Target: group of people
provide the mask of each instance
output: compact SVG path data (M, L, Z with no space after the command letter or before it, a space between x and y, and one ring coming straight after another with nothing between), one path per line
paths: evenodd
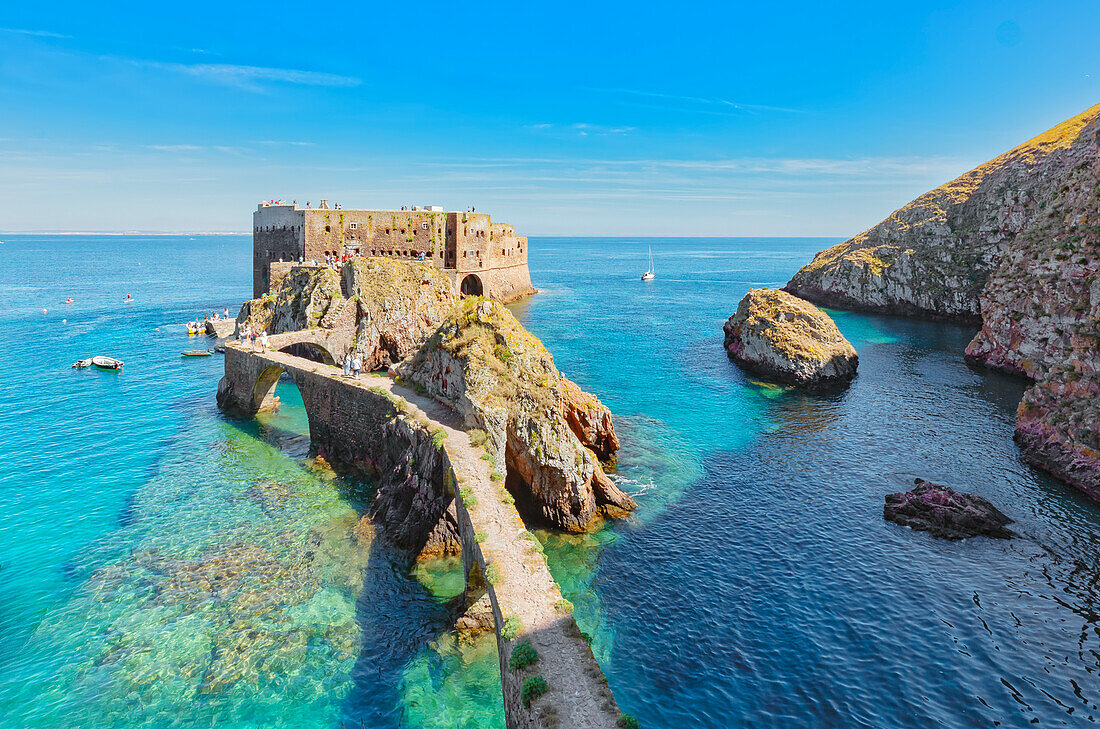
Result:
M350 352L344 356L343 364L344 372L344 376L350 378L359 379L362 369L363 364L361 356L356 352Z
M238 329L238 341L242 343L246 341L250 343L250 350L254 352L256 348L257 341L259 341L261 351L266 352L268 347L268 336L266 330L262 330L258 333L246 324Z
M191 331L204 330L208 321L219 321L219 313L213 310L210 314L205 316L201 321L197 320L189 321L187 325L190 332ZM230 318L227 306L223 311L221 318L227 320Z

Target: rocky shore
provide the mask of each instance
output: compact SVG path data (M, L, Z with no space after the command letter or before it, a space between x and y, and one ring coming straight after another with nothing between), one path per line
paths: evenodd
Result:
M810 390L821 390L847 383L855 376L858 363L857 351L841 334L830 317L812 304L786 292L768 289L752 289L743 297L736 312L724 325L724 346L730 358L746 369L770 379Z
M968 361L1027 377L1034 382L1020 404L1015 438L1026 460L1100 499L1100 413L1095 396L1100 389L1100 109L1098 105L905 205L872 229L820 253L791 279L785 290L817 303L860 310L980 323L981 328L964 352Z

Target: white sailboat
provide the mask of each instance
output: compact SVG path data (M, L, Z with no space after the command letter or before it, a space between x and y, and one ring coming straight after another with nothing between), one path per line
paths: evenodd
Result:
M649 281L654 280L655 276L653 268L652 250L650 245L649 252L649 267L647 271L641 275L641 280L645 281Z

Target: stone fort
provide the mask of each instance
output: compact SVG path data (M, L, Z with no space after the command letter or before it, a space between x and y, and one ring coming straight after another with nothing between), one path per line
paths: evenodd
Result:
M324 261L327 256L362 255L424 260L448 273L456 294L486 296L506 303L533 292L527 263L527 237L517 237L511 224L493 223L489 214L470 212L448 212L434 206L414 207L410 210L380 210L331 208L323 200L318 208L301 208L295 203L273 202L260 203L254 214L253 240L254 246L253 297L260 297L269 291L299 261Z

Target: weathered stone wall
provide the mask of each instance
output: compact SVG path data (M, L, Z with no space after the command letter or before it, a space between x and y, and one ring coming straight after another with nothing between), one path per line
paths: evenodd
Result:
M270 289L270 268L272 263L280 260L289 261L297 261L304 251L303 222L302 213L289 206L260 206L254 214L253 247L253 298L260 296Z
M510 301L533 292L527 268L527 238L517 236L512 225L492 222L489 214L457 212L319 209L302 210L290 205L261 205L254 215L254 298L274 289L277 279L271 268L280 261L324 261L327 256L341 256L345 253L422 260L449 272L458 294L463 274L474 273L482 282L483 294L502 301Z
M381 391L374 391L322 374L330 370L302 359L299 366L275 365L266 354L255 355L238 346L226 347L226 369L218 391L218 405L250 414L278 406L273 393L279 378L284 372L292 378L301 393L309 424L310 438L318 453L340 464L360 468L377 480L378 490L372 513L387 538L415 554L452 554L460 551L454 508L453 477L447 477L451 466L442 449L434 443L430 426L404 415L402 402Z
M482 281L483 295L495 300L507 303L536 292L531 282L528 266L524 263L519 265L489 269L472 274L456 273L456 292L461 284L461 279L467 275L475 275Z

